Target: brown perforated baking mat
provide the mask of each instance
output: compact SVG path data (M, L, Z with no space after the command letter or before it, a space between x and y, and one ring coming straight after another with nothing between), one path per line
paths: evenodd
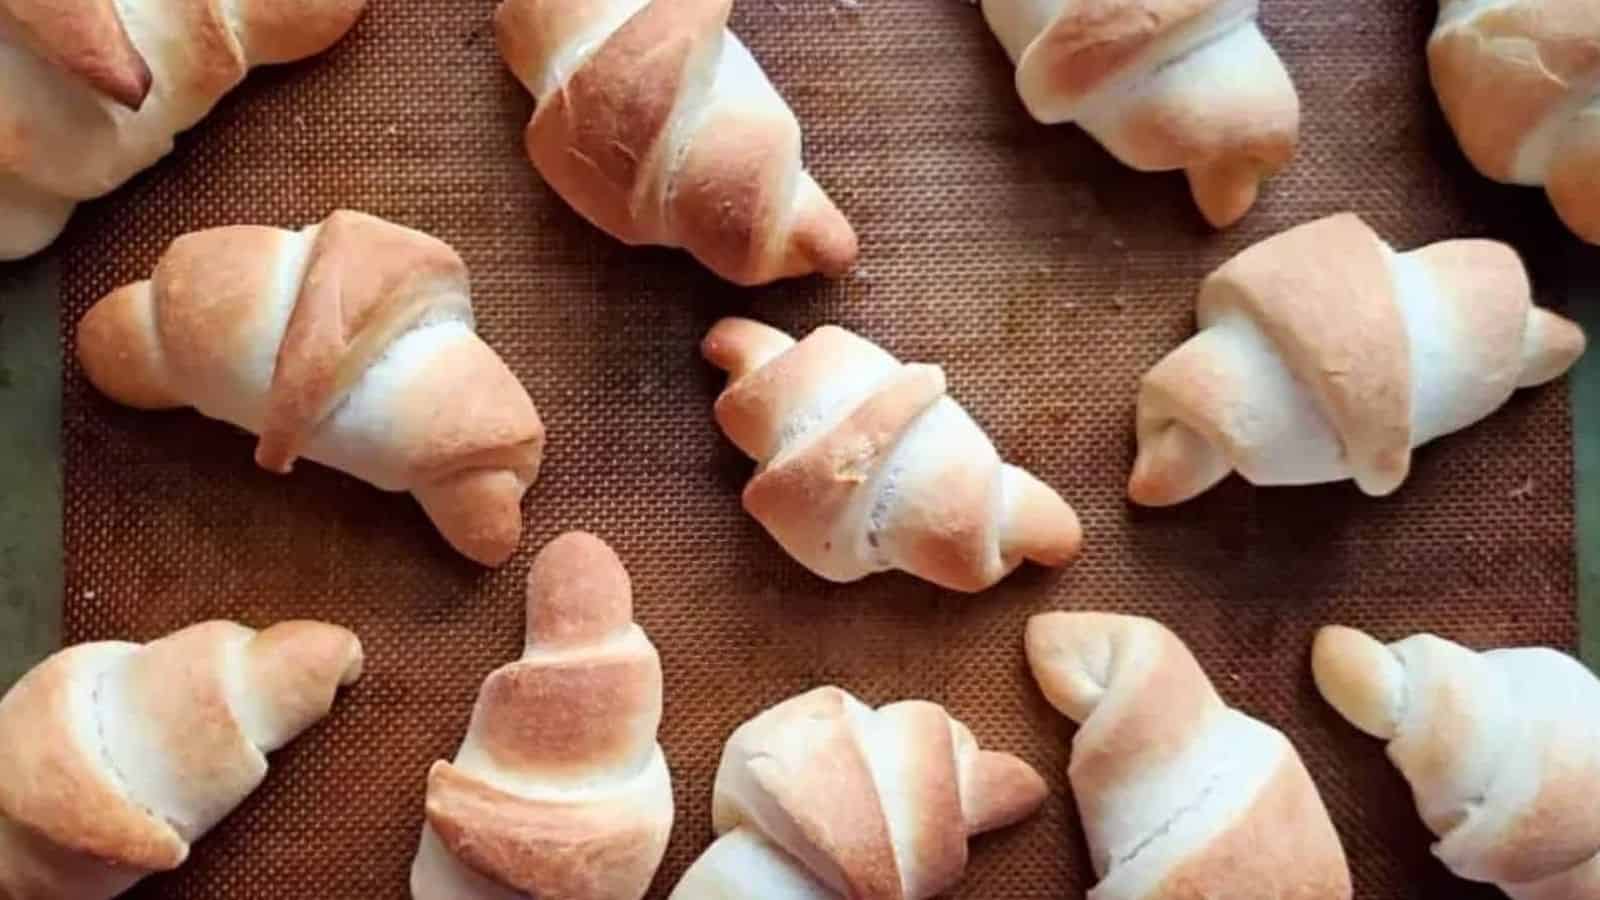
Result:
M204 843L180 873L148 880L135 897L360 899L403 896L419 829L426 767L456 749L481 677L519 652L524 574L534 549L563 529L589 528L613 543L634 574L640 619L662 650L668 690L662 740L674 771L680 816L652 897L662 897L708 840L711 776L728 731L759 709L820 683L840 683L873 703L920 696L944 703L990 746L1019 752L1049 777L1056 792L1036 820L976 842L960 898L1078 897L1094 881L1064 778L1071 728L1045 706L1025 671L1020 634L1029 613L1063 606L1154 614L1185 637L1229 699L1284 728L1300 746L1332 809L1364 898L1496 896L1447 879L1379 746L1334 718L1312 691L1306 651L1316 625L1344 621L1392 637L1427 628L1473 644L1576 643L1571 454L1564 385L1522 393L1490 421L1421 451L1407 486L1390 500L1366 500L1351 485L1258 491L1234 480L1199 500L1167 511L1137 511L1123 501L1137 377L1192 329L1192 296L1199 277L1246 244L1314 216L1354 209L1400 246L1466 234L1507 238L1527 255L1546 303L1555 296L1565 238L1536 192L1493 187L1468 171L1431 100L1421 52L1434 10L1409 0L1267 3L1264 26L1292 69L1306 112L1300 155L1240 227L1215 235L1201 224L1180 177L1129 173L1076 129L1030 122L1012 91L1009 65L975 9L953 0L741 0L734 22L801 117L811 167L863 236L861 270L837 284L808 279L750 292L726 286L674 251L626 249L587 226L544 187L519 150L532 102L499 64L490 29L492 2L378 2L351 38L322 60L256 75L155 170L79 215L62 245L70 325L102 291L147 274L166 242L187 230L244 222L298 227L349 206L427 230L455 244L472 267L480 329L525 381L549 425L549 457L526 506L528 541L510 566L488 573L453 555L412 500L308 464L285 478L255 468L250 438L192 413L138 414L100 400L69 361L65 400L67 639L150 638L200 619L318 617L355 627L369 648L370 672L327 722L278 755L268 783ZM983 596L956 596L897 574L834 587L785 557L738 505L750 464L715 431L709 408L721 382L697 356L697 341L717 317L737 311L798 330L838 321L909 359L944 363L954 391L1008 456L1058 486L1084 516L1087 552L1063 575L1029 568Z

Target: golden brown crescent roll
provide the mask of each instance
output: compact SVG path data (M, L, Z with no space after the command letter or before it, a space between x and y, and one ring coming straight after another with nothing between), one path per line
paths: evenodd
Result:
M1297 95L1283 64L1258 27L1258 0L981 0L985 18L1017 66L1016 87L1030 114L1043 123L1077 122L1122 162L1141 171L1185 170L1197 205L1210 223L1221 228L1233 224L1254 205L1262 181L1279 171L1291 158L1298 142L1299 110Z
M586 219L628 244L682 247L724 279L747 286L815 272L837 277L852 268L858 253L857 237L843 215L802 166L800 123L743 43L726 27L733 0L504 0L495 19L500 49L510 68L538 101L526 135L527 154L549 185Z
M1276 729L1227 706L1186 646L1170 630L1150 619L1110 614L1054 612L1032 617L1026 631L1027 660L1051 705L1081 725L1073 740L1069 776L1099 881L1088 900L1221 900L1349 900L1353 889L1343 848L1318 792L1294 746Z
M729 374L729 383L715 405L715 417L731 441L761 465L743 493L744 507L800 562L823 578L845 583L888 569L900 569L953 590L978 591L993 585L1027 559L1046 565L1063 565L1077 553L1082 538L1077 516L1060 496L1028 472L1003 462L983 431L945 391L944 371L933 365L903 364L872 342L835 326L821 327L798 343L782 332L748 319L725 319L712 329L701 347L707 359Z
M1412 449L1477 422L1501 407L1517 388L1542 384L1563 374L1583 352L1586 337L1574 323L1532 305L1529 279L1516 252L1504 244L1483 240L1452 240L1398 253L1355 215L1343 214L1305 224L1256 244L1226 263L1202 282L1197 303L1198 333L1162 360L1142 379L1138 399L1138 455L1129 484L1129 497L1143 505L1174 505L1206 491L1235 470L1256 485L1299 485L1352 479L1370 496L1396 491L1408 474Z
M1427 49L1431 75L1438 98L1466 156L1483 175L1500 182L1545 187L1557 213L1569 228L1590 243L1600 243L1600 4L1591 0L1510 0L1506 2L1442 0L1438 19Z
M1515 900L1595 900L1600 897L1600 767L1600 680L1575 659L1551 649L1534 647L1478 652L1425 633L1386 646L1360 631L1333 625L1320 631L1313 648L1313 670L1320 692L1346 719L1366 733L1388 742L1387 755L1409 782L1423 820L1439 839L1433 851L1445 865L1462 878L1496 884Z
M174 135L193 127L256 65L292 62L324 51L348 32L364 9L367 0L0 0L0 260L21 258L43 249L60 234L77 203L109 193L171 151Z
M363 654L359 641L344 628L312 622L287 622L259 632L230 622L198 624L146 645L118 642L82 644L56 654L23 677L0 701L0 896L8 900L108 900L149 875L178 868L198 841L260 785L267 773L267 754L279 749L329 713L338 687L353 684L362 674Z
M466 268L454 250L430 236L359 213L337 211L323 223L297 232L265 227L229 227L189 234L172 243L149 280L123 287L93 306L78 327L78 355L90 380L114 401L147 410L187 406L260 435L255 460L270 471L286 473L301 456L354 475L386 491L411 491L452 546L477 562L498 566L516 550L522 531L521 499L538 474L545 428L526 391L498 355L476 335Z
M453 763L438 761L429 773L424 834L412 871L411 890L415 900L504 900L523 897L571 900L640 900L663 857L675 814L668 767L656 737L662 714L662 670L656 649L634 621L629 575L611 549L594 536L575 532L556 538L538 554L529 576L526 649L522 657L492 673L481 688L466 739Z
M725 749L713 789L713 825L719 837L687 871L671 895L672 900L924 900L952 889L965 870L970 836L1016 823L1037 810L1047 795L1046 784L1030 766L1014 756L980 749L970 731L941 707L925 701L903 701L874 710L839 688L823 687L783 702L737 728Z

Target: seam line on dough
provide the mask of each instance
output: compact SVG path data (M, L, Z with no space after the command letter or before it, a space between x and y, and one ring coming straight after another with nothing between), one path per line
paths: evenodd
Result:
M1161 825L1143 838L1131 849L1115 857L1107 870L1107 876L1112 871L1132 863L1155 842L1171 833L1182 821L1200 809L1216 791L1224 773L1222 769L1216 769L1208 775L1206 782L1195 797L1181 806Z
M889 509L894 499L899 496L899 482L907 468L904 462L895 462L905 442L934 412L947 395L941 395L895 435L892 443L879 449L877 456L879 462L878 471L866 487L873 492L873 501L867 514L865 542L870 550L868 557L875 565L880 565L879 572L893 568L893 559L878 536L888 528Z
M761 466L762 470L769 468L808 448L811 443L828 433L867 403L893 378L908 365L899 360L882 376L874 380L869 388L860 394L854 403L847 405L842 404L830 414L813 415L811 410L805 410L793 416L779 427L778 448Z
M126 800L144 813L148 818L159 821L178 834L181 840L182 832L175 822L144 803L133 791L131 782L117 764L107 738L102 711L102 699L105 685L109 677L111 666L107 666L96 673L94 685L91 692L91 708L93 712L98 754L108 772Z

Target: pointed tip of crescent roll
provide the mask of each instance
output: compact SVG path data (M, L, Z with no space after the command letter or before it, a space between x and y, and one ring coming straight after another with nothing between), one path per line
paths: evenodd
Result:
M1367 734L1386 740L1394 737L1399 724L1399 711L1405 678L1404 667L1388 647L1363 632L1343 626L1326 626L1317 632L1312 649L1312 664L1314 679L1320 693L1347 721Z
M1600 244L1600 115L1590 106L1568 123L1550 157L1550 165L1545 184L1550 201L1560 219L1574 234L1590 244Z
M1079 554L1083 540L1081 522L1076 512L1057 492L1026 470L1007 464L1005 470L1009 476L1016 479L1002 535L1002 555L1014 559L1019 556L1041 565L1056 567L1067 564Z
M482 469L467 470L413 488L412 492L447 542L463 555L484 566L497 567L508 561L521 543L523 527L521 503L538 470L527 476L509 469Z
M803 173L802 205L790 229L787 257L782 268L784 275L798 275L816 272L831 278L843 277L854 268L859 256L859 242L858 235L843 213L812 179L808 173Z
M1032 815L1048 797L1049 789L1041 775L1031 766L1020 758L1008 753L981 750L973 764L972 781L969 786L973 802L967 810L967 826L969 835L975 835L1012 825Z
M1268 176L1257 162L1214 161L1187 170L1192 196L1205 219L1215 228L1222 229L1237 223L1254 205L1258 198L1261 182Z
M1033 615L1026 624L1025 637L1026 656L1031 670L1044 695L1053 707L1076 722L1082 723L1089 717L1107 692L1114 660L1114 647L1127 635L1140 632L1161 636L1171 634L1164 625L1146 618L1106 613L1058 611Z
M701 350L705 359L728 374L731 383L759 369L771 360L786 351L796 343L792 337L780 330L751 319L730 316L717 322L702 341Z
M530 646L556 647L597 641L633 624L633 596L630 576L618 555L601 539L586 532L574 531L557 537L539 551L529 572L527 592L527 639Z
M1138 454L1128 482L1128 497L1137 505L1151 507L1171 506L1190 500L1219 483L1231 472L1231 465L1222 452L1203 436L1179 422L1172 422L1148 436L1141 434Z
M355 684L365 672L365 654L360 640L347 628L314 621L288 621L255 633L248 646L250 677L242 682L251 685L253 715L246 716L253 742L268 752L284 745L330 713L338 689Z
M152 305L152 284L146 281L123 286L96 303L78 324L76 344L77 356L89 380L99 391L118 403L140 409L166 409L185 405L169 384L157 338Z
M360 639L347 628L316 621L298 620L276 624L258 633L252 647L258 659L265 655L273 656L277 664L284 668L316 672L336 680L339 686L349 687L360 680L365 671L365 653Z
M1523 370L1517 385L1524 388L1539 385L1559 377L1568 371L1586 350L1586 335L1576 323L1542 308L1530 308L1528 323L1524 333Z
M308 58L328 50L352 29L365 11L369 0L275 0L268 2L233 3L238 11L237 32L251 65L283 64Z

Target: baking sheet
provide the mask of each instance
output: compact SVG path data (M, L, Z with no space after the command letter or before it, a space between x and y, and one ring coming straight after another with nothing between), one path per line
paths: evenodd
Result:
M287 479L254 468L251 438L191 413L137 414L100 400L69 363L65 381L66 639L150 638L199 619L320 617L356 628L367 644L371 671L325 724L277 756L269 782L173 875L152 879L133 897L403 897L429 763L454 752L482 675L518 653L525 567L542 542L569 527L592 529L613 544L633 571L640 619L662 650L668 688L662 741L674 771L680 815L653 897L661 897L708 840L711 777L726 734L759 709L820 683L840 683L873 703L920 696L944 703L990 746L1022 754L1057 788L1037 819L978 841L958 898L1077 897L1094 880L1064 781L1070 727L1046 707L1027 677L1019 640L1027 615L1048 608L1095 608L1157 615L1184 635L1230 700L1282 727L1301 747L1346 840L1362 898L1492 896L1445 877L1380 746L1340 722L1314 695L1305 658L1314 627L1335 620L1394 636L1427 628L1473 644L1576 643L1571 444L1564 384L1519 395L1491 421L1419 452L1409 484L1392 499L1370 501L1349 485L1258 491L1236 481L1176 510L1137 511L1123 501L1137 376L1192 330L1192 291L1204 273L1252 241L1315 216L1354 209L1399 246L1470 234L1509 239L1527 256L1543 301L1557 305L1573 250L1538 193L1491 186L1468 170L1430 99L1421 52L1433 10L1399 2L1269 3L1264 25L1298 83L1307 117L1299 156L1240 227L1215 235L1194 213L1181 177L1131 174L1075 129L1031 123L1011 90L1009 65L975 9L950 0L743 2L734 23L802 119L811 167L863 235L862 269L841 283L802 280L752 292L726 286L674 251L627 249L589 228L541 183L519 152L532 102L498 63L489 26L493 2L378 3L350 39L321 61L258 74L158 167L109 200L84 208L61 246L68 325L104 290L146 275L167 240L187 230L241 222L301 226L343 206L426 229L456 245L473 269L480 330L525 380L549 426L549 456L527 505L528 543L509 567L486 573L449 552L414 503L307 464ZM1084 516L1085 557L1063 574L1029 569L979 597L956 596L896 574L842 587L818 581L782 554L738 507L750 464L715 431L709 408L721 382L695 352L705 328L725 313L749 314L798 331L831 321L856 329L907 359L943 363L953 390L1009 458L1056 485Z

